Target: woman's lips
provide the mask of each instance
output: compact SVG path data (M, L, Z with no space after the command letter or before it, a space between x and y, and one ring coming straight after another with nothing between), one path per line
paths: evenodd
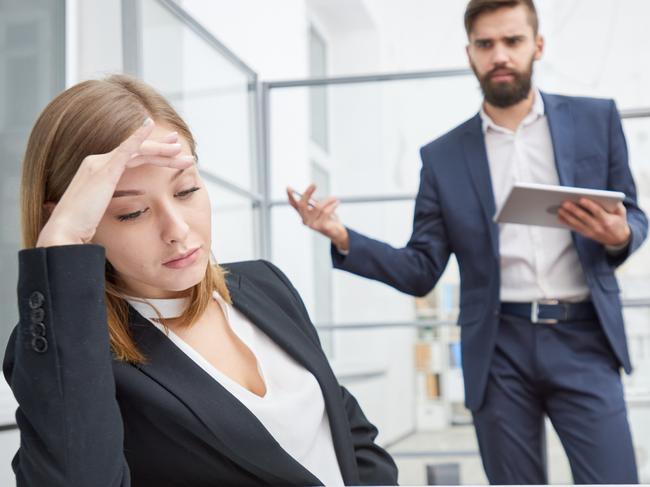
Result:
M178 257L164 263L162 264L166 267L174 269L179 269L184 268L193 264L198 258L201 248L202 247L198 247Z

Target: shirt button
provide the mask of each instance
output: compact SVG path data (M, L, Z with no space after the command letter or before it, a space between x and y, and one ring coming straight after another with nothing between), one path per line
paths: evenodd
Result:
M48 343L46 339L44 337L40 336L34 336L31 341L32 349L38 353L43 353L47 351L48 347Z
M38 308L32 309L30 312L30 319L31 323L40 323L43 321L45 313L44 312L43 308Z
M31 309L35 309L41 307L45 299L43 294L42 293L38 291L33 291L35 292L32 292L29 298L29 306Z

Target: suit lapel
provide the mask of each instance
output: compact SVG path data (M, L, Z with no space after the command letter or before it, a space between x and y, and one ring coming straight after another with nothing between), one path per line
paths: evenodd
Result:
M492 221L496 211L489 166L485 144L484 136L482 131L480 115L478 113L474 118L469 121L469 125L463 135L463 140L464 160L475 190L479 198L483 212L485 222L489 229L491 238L492 248L495 255L498 255L498 226Z
M147 358L147 363L136 366L143 372L166 389L191 410L214 436L213 446L234 462L269 483L292 485L321 485L320 481L285 451L275 440L254 415L223 387L181 351L160 331L131 308L131 326L134 340ZM239 278L229 275L229 288L237 294Z
M555 96L542 93L542 98L544 101L545 113L548 120L551 136L556 167L561 185L570 186L574 185L575 132L575 125L567 102L561 98Z
M322 390L337 458L345 484L355 484L359 482L358 472L350 435L350 427L345 410L342 406L340 387L321 348L317 346L301 327L295 323L294 319L288 316L283 309L249 280L241 275L241 286L230 289L234 307L240 311L277 344L290 356L314 375Z

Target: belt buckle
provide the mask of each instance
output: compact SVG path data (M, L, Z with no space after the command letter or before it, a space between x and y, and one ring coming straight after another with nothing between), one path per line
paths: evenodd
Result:
M539 305L542 304L555 305L559 304L559 300L550 299L545 300L533 301L531 304L531 314L530 319L532 323L537 324L537 323L544 324L557 324L560 320L547 318L539 318Z

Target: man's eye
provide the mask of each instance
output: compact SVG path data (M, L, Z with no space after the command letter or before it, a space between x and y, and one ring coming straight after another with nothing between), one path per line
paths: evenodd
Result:
M477 41L476 44L477 47L482 49L490 47L491 43L490 41Z
M146 212L149 211L149 208L145 208L144 210L140 210L130 213L116 216L119 221L126 221L133 220L137 218Z
M192 188L185 190L179 192L175 194L175 197L182 199L189 197L191 194L199 190L201 188L197 187L192 187Z

